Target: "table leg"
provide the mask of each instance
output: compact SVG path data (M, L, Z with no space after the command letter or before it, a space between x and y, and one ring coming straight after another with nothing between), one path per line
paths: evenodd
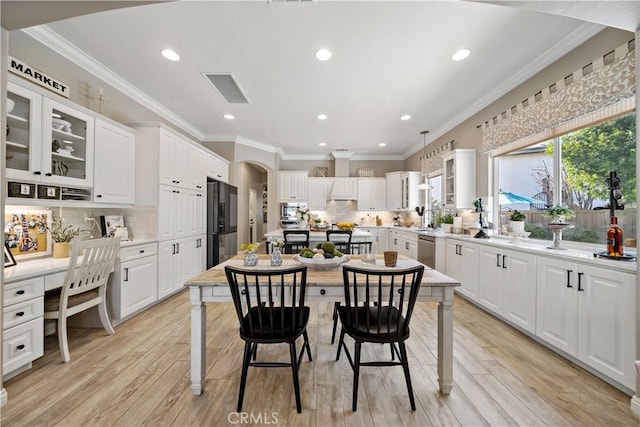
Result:
M453 289L443 289L442 300L439 302L438 309L438 380L441 394L449 394L452 388L453 374L453 295L454 297Z
M203 384L205 375L206 357L206 311L204 302L202 301L201 286L190 287L191 315L191 387L193 395L200 395L203 390Z

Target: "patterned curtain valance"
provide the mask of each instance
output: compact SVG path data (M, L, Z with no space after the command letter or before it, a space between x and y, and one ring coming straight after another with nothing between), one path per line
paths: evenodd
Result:
M555 136L631 111L635 108L635 42L631 40L608 54L598 58L591 63L561 80L544 89L510 109L482 124L484 153L494 151L502 152L547 140Z
M429 173L435 172L443 168L443 156L449 152L454 149L454 142L453 140L427 153L420 157L421 163L421 169L422 175L426 177Z

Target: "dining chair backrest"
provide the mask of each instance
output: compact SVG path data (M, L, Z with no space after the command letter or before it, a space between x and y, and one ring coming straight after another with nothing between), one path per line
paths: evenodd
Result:
M343 270L344 299L346 323L353 325L357 331L361 331L368 336L370 341L376 341L375 336L379 336L380 340L386 342L391 339L406 337L409 332L409 325L419 290L424 271L424 265L417 265L413 267L393 269L369 268L362 268L344 265Z
M69 297L96 289L102 287L106 287L110 273L114 270L115 263L120 247L120 238L101 238L99 239L82 240L76 239L72 244L69 267L66 273L64 285L61 294L61 300L66 301Z
M351 254L350 248L351 249L350 245L352 237L352 230L347 230L331 229L326 231L326 239L334 244L335 247L341 252L345 254Z
M273 340L284 340L299 335L305 327L304 319L307 267L305 266L273 270L258 270L226 266L225 270L236 312L240 325L240 334L244 339Z
M283 230L284 244L283 250L285 254L295 254L299 253L303 249L309 247L309 237L310 235L308 230Z

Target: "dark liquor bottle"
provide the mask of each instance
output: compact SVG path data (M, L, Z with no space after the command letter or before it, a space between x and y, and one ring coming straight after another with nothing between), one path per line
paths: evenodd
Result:
M610 256L623 256L623 230L618 226L617 221L617 217L613 216L615 217L611 217L611 224L607 232L607 254Z

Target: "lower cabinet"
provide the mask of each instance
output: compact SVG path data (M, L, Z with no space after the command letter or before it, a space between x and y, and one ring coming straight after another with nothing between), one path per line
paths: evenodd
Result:
M537 276L537 298L536 333L538 337L630 389L635 387L634 361L636 336L635 309L635 276L628 273L544 257L538 257Z
M157 244L152 242L147 244L124 247L120 249L119 259L111 276L108 289L109 308L112 318L117 321L133 314L153 304L158 298L158 288L157 284L158 272Z
M370 227L367 226L358 228L362 230L371 233L373 236L372 240L374 245L377 249L378 254L381 254L388 249L389 232L387 228L381 227Z
M185 281L204 270L206 266L206 235L198 235L181 239L161 242L158 245L159 262L158 269L158 298L162 298L176 292L181 289Z
M478 252L478 302L486 308L531 333L535 333L536 297L536 257L528 253L505 250L500 248L481 246Z
M418 237L416 233L393 229L389 231L389 238L388 251L394 251L413 259L418 259Z
M455 291L474 301L478 301L478 245L457 240L447 239L446 245L445 274L461 282L461 287L455 288Z

